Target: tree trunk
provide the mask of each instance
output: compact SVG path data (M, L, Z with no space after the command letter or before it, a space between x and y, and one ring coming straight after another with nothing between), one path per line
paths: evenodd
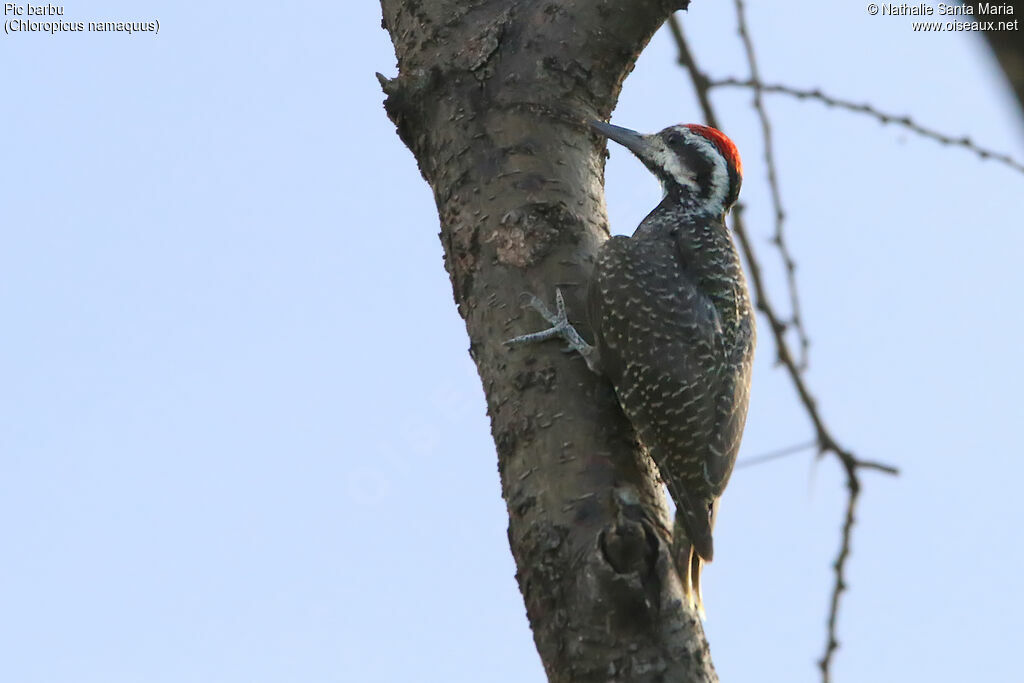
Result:
M586 129L586 119L607 119L636 57L672 10L684 8L688 1L515 2L436 0L382 0L384 24L395 45L400 73L393 81L381 77L388 113L434 192L448 272L486 395L510 522L508 535L535 641L550 681L717 681L700 621L684 601L681 583L670 556L670 522L655 468L640 448L608 382L589 372L580 356L564 354L556 342L510 350L502 341L545 326L542 318L521 308L521 293L530 291L551 302L556 285L563 290L572 320L587 337L583 298L595 252L609 234L602 192L604 143Z

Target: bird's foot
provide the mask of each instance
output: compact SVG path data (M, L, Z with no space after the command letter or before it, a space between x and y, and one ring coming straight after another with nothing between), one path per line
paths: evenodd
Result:
M566 352L578 352L584 359L591 370L597 373L596 360L596 349L585 341L568 319L563 296L560 290L556 288L556 310L553 314L543 301L531 294L523 294L526 299L525 305L536 311L552 326L548 329L515 337L504 342L507 346L515 346L543 341L556 337L561 337L567 344Z

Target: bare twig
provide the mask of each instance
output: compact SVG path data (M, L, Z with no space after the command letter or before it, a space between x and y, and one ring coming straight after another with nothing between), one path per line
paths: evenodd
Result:
M727 87L742 87L751 88L758 92L786 95L801 100L814 100L829 106L869 116L884 124L892 124L900 126L922 137L933 140L943 145L963 147L983 159L990 159L1005 165L1024 174L1024 164L1007 154L984 148L976 144L967 136L957 138L920 125L908 116L900 116L880 111L869 104L859 104L825 94L819 89L806 90L779 84L767 84L754 79L743 80L734 78L712 80L705 78L708 88Z
M847 467L847 479L848 497L841 537L841 546L833 565L835 580L831 597L827 628L827 639L824 656L818 662L824 683L829 683L831 679L831 664L833 656L839 645L837 638L837 623L841 593L846 590L847 586L845 573L846 562L850 554L852 533L852 529L855 521L855 510L860 491L860 485L856 474L855 467Z
M896 476L899 472L898 468L880 462L857 459L855 463L855 466L860 469L869 469Z
M806 442L797 444L760 455L751 457L740 461L735 465L737 469L753 466L776 460L811 449L818 445L816 440Z
M711 82L706 75L698 69L689 50L689 46L682 33L682 29L675 15L673 14L669 16L668 24L676 43L678 52L677 63L687 69L694 83L695 92L700 106L708 119L708 123L717 127L713 122L715 118L709 96Z
M859 460L849 451L841 447L825 424L815 400L806 384L800 367L789 347L785 334L786 326L769 299L762 276L760 264L746 230L742 214L742 206L737 206L733 213L733 227L744 255L753 288L755 307L767 318L775 343L778 361L786 368L797 393L815 430L817 446L821 455L830 453L837 457L845 470L849 495L839 551L833 565L836 574L827 623L827 638L825 651L819 663L824 683L829 683L832 658L839 645L836 633L841 592L846 589L845 566L851 551L852 531L855 519L855 509L860 489L859 468L872 469L891 474L899 474L896 468L878 463ZM712 84L695 62L677 20L672 15L669 20L671 30L677 44L680 64L690 73L705 119L709 125L720 128L708 94Z
M768 181L775 217L775 231L772 241L779 251L785 268L790 298L791 316L789 323L795 331L799 342L800 354L798 365L801 370L805 370L808 362L809 340L803 323L796 280L796 265L785 240L784 231L785 213L782 203L770 121L761 94L761 79L753 45L747 25L743 0L735 0L738 28L738 32L743 44L750 72L750 79L753 84L753 105L761 124Z

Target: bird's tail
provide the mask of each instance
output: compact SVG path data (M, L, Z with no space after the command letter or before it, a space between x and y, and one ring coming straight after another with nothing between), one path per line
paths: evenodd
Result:
M713 547L712 530L717 510L717 501L691 501L686 495L676 497L677 510L675 524L677 529L682 526L682 530L697 554L707 562L713 561Z
M681 507L677 509L673 533L673 554L678 572L683 583L684 593L691 607L696 610L702 620L706 618L701 591L701 573L704 562L711 560L713 552L711 532L716 504L706 517L689 515Z
M673 556L677 570L683 585L684 596L691 609L695 610L701 619L705 618L700 579L703 560L688 536L686 526L677 512L673 533Z

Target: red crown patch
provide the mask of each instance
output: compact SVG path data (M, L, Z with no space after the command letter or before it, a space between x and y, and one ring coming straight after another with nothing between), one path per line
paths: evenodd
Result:
M693 132L700 135L715 145L724 158L735 168L737 173L742 177L742 163L736 146L725 134L714 128L698 124L684 124Z

